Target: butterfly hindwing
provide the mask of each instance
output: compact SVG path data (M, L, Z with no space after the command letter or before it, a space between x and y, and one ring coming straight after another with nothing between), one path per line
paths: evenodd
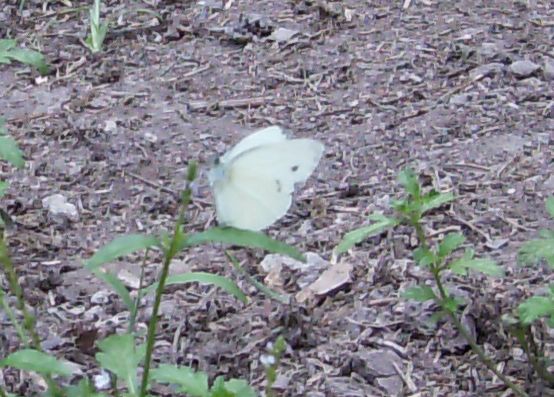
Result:
M270 225L283 215L289 208L291 201L290 193L280 192L271 185L271 180L254 177L241 183L235 183L231 182L219 185L214 190L216 201L216 208L218 220L222 224L248 230L260 230Z

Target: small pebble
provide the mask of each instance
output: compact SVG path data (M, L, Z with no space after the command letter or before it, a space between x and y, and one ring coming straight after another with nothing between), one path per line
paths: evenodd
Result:
M515 76L522 77L529 77L540 69L540 66L530 61L526 60L523 60L514 62L510 66L510 70Z

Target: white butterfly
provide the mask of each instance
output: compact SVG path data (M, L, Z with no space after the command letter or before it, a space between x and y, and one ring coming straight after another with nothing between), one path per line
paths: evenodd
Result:
M255 132L246 137L217 160L209 173L209 179L215 198L217 218L221 225L257 231L268 227L284 215L290 207L295 184L303 182L311 175L318 163L324 150L323 144L313 139L288 139L279 127L273 126Z

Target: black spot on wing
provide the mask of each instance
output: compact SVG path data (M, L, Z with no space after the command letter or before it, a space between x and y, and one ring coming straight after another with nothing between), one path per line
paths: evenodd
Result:
M299 166L297 165L295 165L291 167L291 171L294 172L296 172L299 168Z
M282 185L280 181L281 180L276 179L275 182L276 182L277 190L280 194L282 191Z

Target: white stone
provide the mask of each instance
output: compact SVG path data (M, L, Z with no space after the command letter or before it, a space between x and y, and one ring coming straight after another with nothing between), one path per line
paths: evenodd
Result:
M66 197L60 194L54 194L43 199L42 202L43 207L46 209L53 218L57 218L61 217L66 218L74 222L79 220L79 214L76 206L68 202Z

